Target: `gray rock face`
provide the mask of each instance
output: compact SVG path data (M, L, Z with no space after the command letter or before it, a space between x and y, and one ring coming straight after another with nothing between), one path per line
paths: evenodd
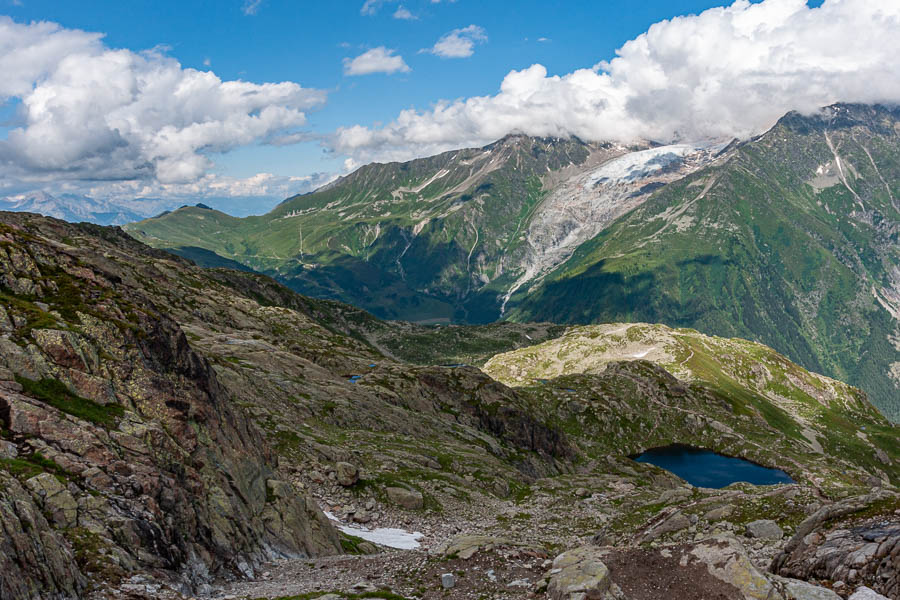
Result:
M420 492L397 487L388 487L385 491L391 502L398 505L411 510L415 510L423 508L424 504L424 500L423 496Z
M13 326L8 317L6 311L3 306L0 306L0 333L5 332L9 332L13 330Z
M175 285L164 275L138 271L166 261L114 229L99 237L93 229L54 222L34 216L1 214L0 223L0 284L18 300L4 303L0 328L13 330L0 336L0 423L5 437L0 451L6 459L19 454L13 479L0 471L0 599L79 597L88 577L106 578L112 566L121 578L137 572L152 572L197 589L221 571L246 575L267 559L339 553L341 548L335 530L311 501L291 488L266 483L274 481L275 456L260 433L233 401L233 392L218 377L211 364L193 349L165 301L163 287ZM77 259L51 239L68 234L83 236ZM73 549L98 549L97 556L76 564ZM155 278L161 289L152 292L135 281ZM10 379L16 374L35 381L26 388ZM132 310L155 305L153 311Z
M0 440L0 458L11 459L15 459L18 455L18 451L16 445L10 442L4 440Z
M359 479L359 473L358 469L355 465L345 462L338 462L335 466L337 480L338 484L344 487L349 487L355 484Z
M624 597L621 592L611 579L609 570L601 559L602 553L597 546L584 546L566 552L556 557L553 562L547 593L551 600L611 600Z
M746 533L747 537L770 540L780 540L784 534L782 529L772 520L765 519L753 521L747 524L746 529Z
M0 528L3 532L0 540L0 598L75 598L86 588L87 580L76 565L73 552L67 540L47 522L32 495L14 478L0 470Z
M31 491L36 501L50 517L55 525L65 528L72 527L77 524L78 505L75 499L59 480L49 473L42 473L25 481L26 487Z
M812 579L829 580L848 585L850 590L858 586L868 586L878 593L891 598L900 596L900 517L893 513L866 519L862 521L851 520L845 524L842 520L890 496L889 492L880 491L863 498L856 498L824 507L805 520L780 554L773 561L771 570L779 575L807 580Z

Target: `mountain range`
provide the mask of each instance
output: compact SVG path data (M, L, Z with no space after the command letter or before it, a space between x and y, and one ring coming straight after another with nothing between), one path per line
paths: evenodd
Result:
M0 212L0 530L0 595L3 599L248 597L317 598L330 591L349 600L496 596L580 599L586 586L595 597L650 599L648 584L686 596L701 587L716 597L741 600L837 599L822 584L869 585L894 598L900 589L896 511L900 509L897 428L879 413L860 390L804 369L763 345L656 325L622 323L584 327L510 323L438 327L384 320L341 302L302 297L264 275L227 268L207 268L136 241L118 228L74 224L30 214ZM781 486L733 483L724 489L691 486L670 472L629 458L645 449L684 443L784 471Z
M188 208L126 226L127 232L152 245L199 257L198 248L272 276L300 293L350 302L384 318L429 322L487 323L500 319L578 324L624 321L651 322L697 329L708 334L751 339L773 347L808 368L862 387L885 413L900 418L900 334L900 257L897 245L900 221L900 111L883 106L835 105L809 115L788 113L766 133L745 142L710 141L666 146L585 143L577 139L543 139L512 135L483 148L459 150L409 162L368 165L310 194L290 198L265 215L237 219L220 212Z

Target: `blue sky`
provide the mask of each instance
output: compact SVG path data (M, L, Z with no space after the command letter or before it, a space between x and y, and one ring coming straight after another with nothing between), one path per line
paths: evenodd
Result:
M900 96L895 69L884 72L898 37L896 3L889 0L804 1L800 0L679 0L570 2L442 0L312 2L305 0L139 0L78 3L43 0L0 0L0 38L0 68L23 70L20 79L1 86L0 164L7 163L0 196L35 189L106 196L269 195L298 191L372 160L402 160L455 147L487 143L510 132L613 140L741 137L759 132L788 109L811 109L836 100L870 101ZM392 69L354 69L348 62L367 53ZM436 43L453 34L469 48L438 55ZM875 88L846 81L847 66L857 63L860 76L879 81ZM174 90L199 86L196 98L183 98ZM191 70L215 73L213 84ZM232 81L256 85L236 92Z

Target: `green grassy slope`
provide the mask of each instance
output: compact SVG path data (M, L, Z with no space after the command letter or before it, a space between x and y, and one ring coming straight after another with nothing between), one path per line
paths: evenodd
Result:
M499 317L499 294L516 279L512 273L504 273L503 262L519 253L529 216L546 193L541 180L548 173L586 160L592 147L577 140L538 139L514 135L481 149L465 149L405 163L371 164L315 192L288 199L265 216L236 219L216 211L191 207L126 226L128 233L158 248L200 247L278 279L296 291L322 298L340 299L362 307L383 318L402 318L406 320L489 322Z
M740 148L727 163L703 170L667 187L582 247L535 291L519 297L512 319L580 323L627 321L658 322L724 336L753 339L769 345L805 367L862 387L886 414L900 419L900 391L895 374L900 358L896 336L897 322L892 316L900 288L900 202L900 113L882 108L843 105L819 116L788 115L766 134Z
M694 330L639 323L572 326L560 337L492 357L483 370L495 379L533 396L549 420L576 437L590 436L591 430L604 433L595 437L596 453L601 455L614 448L631 452L674 442L691 443L729 453L745 455L768 464L779 464L796 473L791 457L812 454L821 464L830 464L835 483L843 479L841 463L866 465L869 470L894 480L897 476L893 463L900 458L897 429L871 405L861 390L806 370L766 346L746 340L706 336Z

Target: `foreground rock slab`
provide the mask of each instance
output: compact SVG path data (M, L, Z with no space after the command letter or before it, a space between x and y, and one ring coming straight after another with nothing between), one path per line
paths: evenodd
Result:
M592 546L585 546L565 552L554 559L547 591L551 600L611 600L624 599L622 592L611 580L609 570L601 560L602 552L599 548Z

